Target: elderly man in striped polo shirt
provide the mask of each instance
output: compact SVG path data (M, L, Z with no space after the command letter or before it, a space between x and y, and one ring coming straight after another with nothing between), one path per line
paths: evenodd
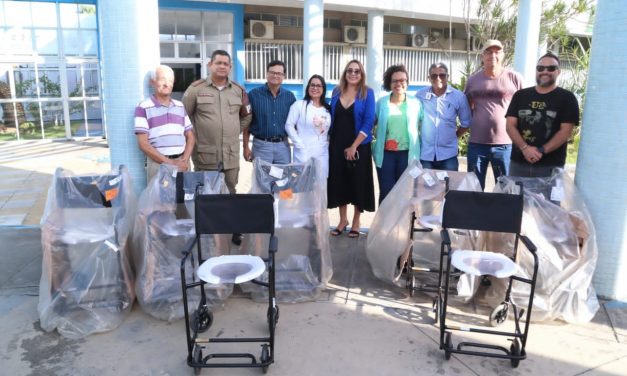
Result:
M247 94L252 108L252 120L249 128L243 130L243 153L245 160L252 161L255 157L270 163L281 164L289 164L291 160L291 153L285 128L285 124L291 106L296 100L294 94L290 91L280 87L285 76L285 64L279 60L274 60L267 64L267 81L265 85L253 89ZM254 136L252 151L249 147L250 133Z
M135 110L135 132L138 140L139 148L147 155L147 178L149 182L158 171L160 164L165 163L175 166L179 171L187 171L189 167L189 160L195 141L192 125L186 113L182 102L175 100L171 98L174 80L174 72L170 67L160 64L151 74L150 84L154 89L154 95L140 103Z

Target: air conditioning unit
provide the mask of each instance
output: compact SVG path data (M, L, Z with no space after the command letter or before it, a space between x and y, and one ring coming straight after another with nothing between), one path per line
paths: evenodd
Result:
M344 26L344 43L365 44L366 42L366 31L365 27L355 26Z
M422 34L416 33L411 35L411 46L414 47L424 48L428 47L429 43L429 36L425 34Z
M250 20L250 37L253 39L274 39L274 25L273 21Z

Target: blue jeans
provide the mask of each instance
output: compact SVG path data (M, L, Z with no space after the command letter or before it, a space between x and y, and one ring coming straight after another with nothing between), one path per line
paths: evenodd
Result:
M492 163L492 168L495 180L500 176L505 175L509 175L509 168L512 148L512 144L493 145L487 144L469 143L467 157L467 172L475 172L483 189L485 189L485 183L488 164Z
M256 138L253 139L252 154L253 158L258 158L269 163L276 164L287 164L291 163L291 153L289 144L287 140L280 142L271 142L263 141Z
M408 151L384 151L382 166L376 169L378 178L379 188L379 204L381 203L394 186L407 167L408 163Z
M447 159L439 161L433 161L419 160L423 168L432 169L452 171L458 171L459 164L457 156Z

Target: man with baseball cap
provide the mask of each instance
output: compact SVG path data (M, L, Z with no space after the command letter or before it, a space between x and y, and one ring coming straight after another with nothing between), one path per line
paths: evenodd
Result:
M491 163L495 179L502 175L508 175L512 146L512 142L506 131L505 113L515 92L522 88L523 82L521 75L509 69L503 67L504 52L502 43L497 40L487 40L483 46L482 56L483 68L469 77L464 91L469 101L472 112L472 118L470 126L470 135L467 158L467 168L469 172L475 172L484 189L487 167Z

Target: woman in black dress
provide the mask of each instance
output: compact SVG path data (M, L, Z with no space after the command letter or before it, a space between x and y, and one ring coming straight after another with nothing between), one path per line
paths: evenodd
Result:
M332 123L330 131L329 162L329 175L327 183L328 201L328 208L340 208L340 222L331 234L336 236L344 232L348 224L347 209L348 204L355 205L349 237L354 238L359 237L360 221L360 215L362 211L374 211L375 207L371 152L372 131L375 120L375 100L373 90L365 86L366 78L363 66L358 60L352 60L345 67L339 84L334 91L331 101L331 111Z

